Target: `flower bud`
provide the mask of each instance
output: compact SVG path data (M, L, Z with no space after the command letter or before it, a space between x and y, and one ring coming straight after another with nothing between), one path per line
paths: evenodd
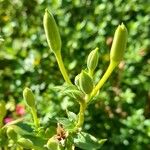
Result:
M5 105L6 105L4 101L2 101L4 100L0 101L0 118L4 119L3 118L5 117L6 113L6 109Z
M7 136L11 139L15 141L17 138L17 134L12 127L8 127L7 132Z
M127 30L124 24L122 23L123 24L119 25L115 32L114 38L111 49L110 54L110 60L112 60L119 63L122 59L124 54L124 51L126 47L127 39L127 34L128 36Z
M25 88L23 92L23 96L25 100L27 105L30 107L34 108L35 106L35 98L33 93L31 89L27 88Z
M61 50L61 40L57 25L56 24L56 23L53 16L48 10L47 8L45 11L45 13L43 21L44 28L48 44L51 50L55 53Z
M24 148L28 149L32 149L33 147L33 142L31 140L24 138L19 138L17 142L18 144Z
M87 62L87 66L89 70L94 71L97 66L99 57L98 50L98 48L97 48L93 50L92 50L88 57Z
M91 92L93 89L93 82L91 77L84 71L82 71L80 75L79 83L80 87L80 88L83 92L87 94L91 93Z
M49 139L47 143L47 148L50 150L60 150L59 141L53 137Z

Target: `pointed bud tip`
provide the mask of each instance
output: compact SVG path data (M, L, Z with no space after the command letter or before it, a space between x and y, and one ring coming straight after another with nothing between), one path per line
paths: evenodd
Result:
M121 30L124 31L128 32L127 31L127 29L123 22L117 27Z
M96 46L95 51L98 51L100 49L97 47Z

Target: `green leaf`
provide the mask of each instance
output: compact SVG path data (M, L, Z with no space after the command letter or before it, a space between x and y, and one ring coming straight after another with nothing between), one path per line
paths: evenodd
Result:
M39 150L45 150L48 148L43 147L46 145L47 141L47 140L43 138L38 136L28 135L24 135L23 138L26 138L32 141L34 146L34 149Z
M75 126L75 122L71 121L68 119L63 117L59 117L58 119L57 117L58 123L59 123L63 125L63 126L66 130L71 131L73 130Z
M83 132L79 132L74 138L74 142L75 146L84 150L93 150L100 149L102 145L103 145L106 140L106 139L99 140L97 139L93 136L87 133Z
M61 95L65 95L66 97L66 95L70 97L71 98L76 99L79 103L79 101L83 101L84 96L83 92L82 92L79 90L78 89L75 85L71 85L65 84L62 86L58 86L54 88L58 90L63 94Z
M78 101L78 102L83 101L84 94L80 91L78 90L65 90L67 91L63 91L65 92L62 94L67 95L72 98Z
M55 135L56 133L56 126L52 126L48 127L45 131L45 135L43 135L47 138L49 138Z
M77 119L77 115L74 113L68 110L66 110L67 115L69 120L72 121L74 121L74 123Z
M65 150L74 150L75 148L74 144L73 143L73 138L71 134L70 134L67 138L65 142Z
M27 129L27 127L25 128L24 129L22 125L22 127L18 125L8 125L14 129L14 131L20 135L31 135L33 130L32 131L32 127L31 129L29 125Z

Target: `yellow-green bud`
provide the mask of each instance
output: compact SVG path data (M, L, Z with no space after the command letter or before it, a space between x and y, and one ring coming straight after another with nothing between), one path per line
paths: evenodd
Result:
M29 149L33 148L33 142L30 140L25 138L21 138L19 139L18 139L17 143L24 148Z
M93 82L91 77L84 71L82 71L80 75L80 76L79 82L80 88L84 93L88 94L92 92L93 88Z
M27 88L25 88L23 92L23 96L25 100L27 105L30 107L34 108L35 106L35 98L33 93L31 89Z
M122 60L126 46L128 33L127 34L127 30L124 24L122 23L123 24L119 25L115 32L115 33L111 49L110 54L110 60L120 63L119 62Z
M59 141L53 137L49 139L47 143L47 148L50 150L60 150Z
M87 61L87 66L89 70L94 71L97 66L99 57L98 50L98 48L97 48L93 50L92 50L89 55Z
M6 105L4 101L2 99L0 102L0 118L2 118L2 120L5 116L7 111L6 110L6 106L4 105Z
M17 138L17 134L12 127L8 127L7 132L7 136L11 139L15 141Z
M55 53L61 50L61 40L57 25L53 16L48 10L47 8L45 11L45 13L43 21L44 28L48 44L51 50Z

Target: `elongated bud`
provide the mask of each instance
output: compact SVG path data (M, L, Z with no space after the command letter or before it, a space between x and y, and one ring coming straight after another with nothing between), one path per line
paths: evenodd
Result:
M17 142L18 144L24 148L29 149L33 148L33 142L31 140L24 138L19 138Z
M93 50L92 50L88 57L87 62L87 66L90 72L91 70L93 72L97 66L99 57L98 50L98 48L97 48Z
M60 150L59 141L53 137L49 139L47 143L47 148L50 150Z
M48 10L47 8L45 11L43 22L45 32L48 44L51 50L55 53L61 50L61 40L57 25L56 24L56 23L53 16Z
M0 102L0 118L4 119L3 118L5 117L6 113L6 106L4 105L6 105L4 101L2 99Z
M110 54L110 60L120 63L119 62L122 60L126 46L127 40L127 34L128 36L127 30L124 24L122 23L123 24L119 25L115 32L114 38L111 49Z
M35 98L33 93L31 89L27 88L25 88L23 92L23 96L25 100L27 105L30 107L34 108L35 106Z
M84 71L82 71L80 75L79 83L80 87L80 88L83 92L87 94L91 93L91 92L93 89L93 82L91 77Z
M7 132L7 136L11 139L15 141L17 138L17 134L12 127L8 127Z

